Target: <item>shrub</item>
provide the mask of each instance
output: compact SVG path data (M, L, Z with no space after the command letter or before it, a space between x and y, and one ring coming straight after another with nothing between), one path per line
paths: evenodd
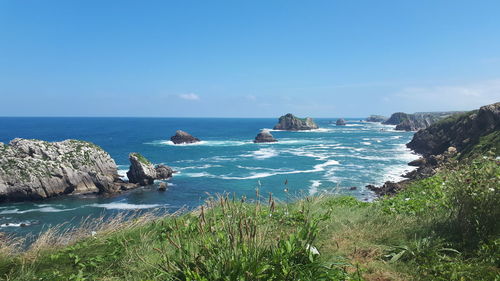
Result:
M499 230L500 206L500 165L499 161L495 159L493 155L489 155L470 162L467 166L461 165L450 172L445 181L444 188L446 195L447 206L450 212L451 222L456 226L460 233L465 244L475 247L480 242L485 240L493 234L498 234Z

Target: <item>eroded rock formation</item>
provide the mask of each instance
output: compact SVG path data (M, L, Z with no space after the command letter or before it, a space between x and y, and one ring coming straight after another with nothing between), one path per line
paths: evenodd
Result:
M318 127L312 118L306 117L308 118L299 118L290 113L280 117L278 123L274 127L275 130L288 130L292 131L317 129Z
M38 140L32 140L16 138L7 145L0 143L0 202L7 201L17 201L42 199L65 194L92 193L111 193L121 189L121 183L118 177L116 164L109 154L96 145L88 142L76 140L67 140L59 142L49 142Z

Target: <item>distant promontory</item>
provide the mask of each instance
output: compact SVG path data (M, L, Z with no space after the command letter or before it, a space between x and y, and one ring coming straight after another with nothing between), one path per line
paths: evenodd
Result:
M373 115L369 116L366 120L368 122L379 122L386 125L396 125L395 130L406 131L416 131L427 128L438 121L455 114L461 113L463 112L454 111L452 112L419 112L411 114L400 112L393 113L389 118L379 115Z

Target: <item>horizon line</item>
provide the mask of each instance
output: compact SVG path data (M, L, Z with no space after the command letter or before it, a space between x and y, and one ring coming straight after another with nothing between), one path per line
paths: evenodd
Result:
M0 118L182 118L191 119L202 118L206 119L210 118L217 119L277 119L280 117L217 117L205 116L201 117L191 116L187 117L165 116L0 116ZM337 118L352 119L364 119L370 116L362 117L316 117L304 116L316 119L333 119ZM296 115L294 115L300 118L304 118Z

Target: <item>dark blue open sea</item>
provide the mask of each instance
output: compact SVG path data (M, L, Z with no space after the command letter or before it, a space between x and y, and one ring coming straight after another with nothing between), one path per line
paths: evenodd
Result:
M394 180L410 168L406 164L417 157L404 147L414 133L396 131L390 126L350 119L348 125L339 127L332 123L337 119L316 119L320 129L312 131L298 132L271 131L280 142L272 144L253 144L252 140L260 129L273 127L278 119L161 118L0 118L0 141L6 143L16 137L58 141L71 138L85 140L98 144L114 158L123 177L128 167L128 153L140 152L154 163L163 163L172 167L179 172L168 182L169 188L166 192L159 192L153 187L141 188L112 197L83 196L70 196L35 202L0 204L0 231L20 233L37 232L44 227L69 221L76 223L84 217L111 214L125 210L165 208L172 212L184 207L197 207L210 194L229 192L253 197L257 186L262 194L270 192L285 200L284 183L288 179L289 194L306 195L322 192L330 192L353 195L361 200L371 200L374 195L363 187L368 184L380 184L387 180ZM174 146L169 140L178 128L204 140L198 144ZM30 224L26 227L18 227L23 222ZM358 189L350 190L354 185Z

